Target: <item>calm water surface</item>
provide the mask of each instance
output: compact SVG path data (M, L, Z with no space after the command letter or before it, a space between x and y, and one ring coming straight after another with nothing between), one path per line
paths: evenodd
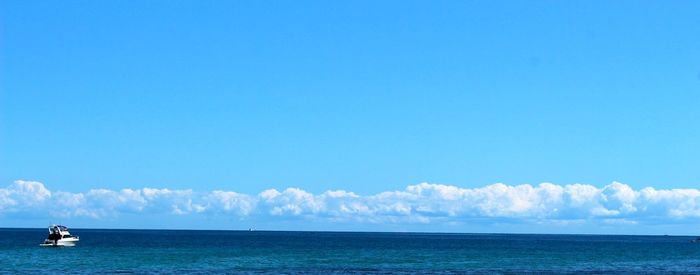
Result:
M71 229L71 233L82 238L77 247L49 248L37 246L47 235L47 229L0 229L0 273L167 273L455 273L700 273L700 243L690 243L691 237L667 236L546 235L504 234L357 233L311 232L132 230Z

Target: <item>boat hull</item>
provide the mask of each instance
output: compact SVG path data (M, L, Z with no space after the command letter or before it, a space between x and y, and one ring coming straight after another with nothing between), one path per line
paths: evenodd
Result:
M40 246L47 247L71 247L76 245L76 242L80 241L79 240L78 238L63 238L54 243L54 241L50 240L45 240L44 243L40 244Z

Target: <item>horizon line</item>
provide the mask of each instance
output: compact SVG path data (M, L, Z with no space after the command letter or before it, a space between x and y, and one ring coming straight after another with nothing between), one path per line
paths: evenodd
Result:
M254 229L250 230L242 229L204 229L182 228L96 228L74 227L69 227L69 229L84 230L122 230L145 231L215 231L238 232L285 232L308 233L358 233L369 234L373 233L392 234L432 234L436 235L440 234L459 235L559 235L582 236L639 236L662 237L694 237L697 235L654 234L623 234L609 233L605 234L597 233L537 233L513 232L509 233L505 232L447 232L425 231L363 231L341 230L286 230L264 229ZM0 230L24 229L39 230L43 230L43 227L0 227Z

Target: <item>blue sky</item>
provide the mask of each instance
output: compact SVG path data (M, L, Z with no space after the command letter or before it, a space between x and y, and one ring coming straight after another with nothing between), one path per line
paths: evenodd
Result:
M700 116L700 4L689 1L664 2L612 1L415 1L317 2L281 1L272 3L232 1L1 1L0 10L0 189L24 191L14 181L37 181L53 192L87 193L93 189L154 188L203 192L226 190L255 196L266 189L298 188L317 195L329 190L346 190L365 197L426 182L471 189L502 182L509 186L550 182L563 186L582 183L601 189L616 180L637 191L649 186L659 190L699 187ZM112 226L132 227L139 222L114 217ZM6 224L23 224L17 220L5 215ZM270 227L298 228L300 222ZM165 215L160 219L175 222L179 217ZM196 222L186 219L181 226L194 226Z

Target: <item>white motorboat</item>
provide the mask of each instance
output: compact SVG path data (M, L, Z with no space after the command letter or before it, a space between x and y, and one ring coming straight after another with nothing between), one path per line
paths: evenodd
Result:
M40 246L57 247L70 246L74 246L79 240L78 236L71 235L66 226L58 225L51 225L49 228L49 234L47 238L44 242L40 244Z

